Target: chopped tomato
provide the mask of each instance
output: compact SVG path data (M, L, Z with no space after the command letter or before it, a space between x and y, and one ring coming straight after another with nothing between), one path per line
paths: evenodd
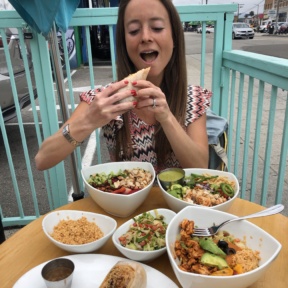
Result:
M126 245L127 240L126 237L119 237L119 240L122 245Z
M116 194L120 194L125 193L126 189L125 187L122 187L118 189L113 191L112 193Z

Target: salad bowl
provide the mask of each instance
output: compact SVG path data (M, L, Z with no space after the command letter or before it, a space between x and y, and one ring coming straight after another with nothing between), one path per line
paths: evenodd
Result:
M233 181L235 184L235 188L233 196L230 197L224 202L216 205L210 206L207 208L226 212L230 207L235 199L239 196L239 184L238 180L234 174L229 172L217 170L208 169L188 168L182 170L186 171L185 172L185 178L190 176L191 174L195 174L200 175L207 174L212 176L226 177L229 181ZM180 198L174 196L168 192L166 187L164 188L159 178L159 173L157 176L157 182L164 198L169 208L176 212L176 213L188 206L193 206L208 207L191 202L187 202Z
M82 169L82 178L85 184L86 189L93 200L104 210L108 213L118 217L127 217L133 213L146 199L152 187L155 180L155 171L151 163L143 162L132 161L130 162L111 162L88 167ZM139 168L149 172L151 175L151 179L148 185L136 192L129 194L118 194L105 192L92 186L89 182L90 175L105 173L107 175L111 173L116 174L126 169L130 170Z
M138 215L131 219L127 221L123 224L113 233L112 238L113 243L120 253L132 260L139 261L150 261L162 255L167 251L166 246L165 240L166 236L166 230L158 240L154 233L146 245L149 246L149 249L156 249L156 241L163 241L163 247L156 250L145 251L138 250L134 245L134 241L136 245L143 243L137 241L136 237L133 236L137 235L129 229L135 223L134 219L139 220L138 223L144 223L138 219L148 218L145 215L149 213L153 218L156 218L154 222L159 222L158 218L159 219L158 215L162 215L163 217L162 221L168 225L174 217L176 213L168 209L161 208L159 209L155 209ZM121 244L122 236L127 235L134 239L130 243L130 245L127 240L126 247ZM142 235L142 238L145 238L145 235Z
M263 277L270 277L264 273L269 273L268 269L277 257L282 247L278 241L268 233L252 223L246 220L237 221L229 223L223 229L227 235L228 232L230 238L235 238L245 244L248 248L258 252L260 257L259 266L251 271L229 276L215 276L198 274L190 272L183 271L179 266L181 262L175 255L175 241L179 239L180 229L180 224L184 219L194 221L194 225L198 227L207 227L216 224L216 225L230 219L236 219L236 216L228 213L207 208L192 206L188 206L182 210L173 218L168 227L166 237L166 241L167 251L171 265L176 276L182 287L201 288L213 287L214 288L242 288L251 287L252 284ZM247 257L245 261L251 258ZM248 265L251 263L243 263Z

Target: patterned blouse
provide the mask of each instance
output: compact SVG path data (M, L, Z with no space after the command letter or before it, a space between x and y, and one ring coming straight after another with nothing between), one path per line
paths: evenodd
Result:
M133 155L130 159L126 159L123 155L121 161L134 161L149 162L153 165L156 172L157 173L163 169L171 167L181 167L179 162L176 157L173 151L162 166L158 165L157 160L157 156L155 150L155 130L158 125L149 125L140 119L138 117L131 109L128 113L130 128L131 139L133 150ZM185 123L185 131L190 124L202 116L210 106L210 99L213 94L209 91L198 86L189 85L188 88L187 107ZM104 137L105 137L111 161L116 161L115 153L116 149L116 134L123 126L123 120L122 116L118 116L117 119L110 121L107 125L103 126ZM80 100L88 103L89 104L93 101L96 90L92 90L80 94Z

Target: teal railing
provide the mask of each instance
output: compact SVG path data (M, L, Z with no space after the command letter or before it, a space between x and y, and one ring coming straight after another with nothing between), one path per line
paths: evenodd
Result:
M188 67L192 67L194 72L189 77L189 82L213 89L212 109L229 120L228 146L229 166L230 171L235 173L241 183L241 197L266 205L286 201L287 187L287 126L287 106L288 60L260 55L253 53L232 50L232 23L237 4L227 5L193 5L177 7L182 21L201 21L203 28L208 21L213 21L215 25L214 36L201 33L201 52L199 58L187 56ZM59 129L63 117L58 109L59 97L57 93L57 86L53 80L53 70L50 59L50 48L46 39L32 31L33 39L24 41L24 32L29 29L15 11L0 11L0 31L4 44L5 64L11 79L12 91L16 105L17 123L10 121L5 123L0 112L0 125L2 136L0 144L1 151L0 158L1 191L0 201L3 226L24 225L50 210L67 203L71 191L71 166L68 160L44 172L37 171L34 164L35 148L39 146L44 139ZM76 69L87 76L85 85L92 88L104 81L110 82L117 79L114 49L114 28L117 18L117 8L96 8L92 9L77 9L72 19L71 24L75 31L82 31L83 39L76 38L74 42L81 41L80 49L85 47L87 62ZM31 101L31 112L30 121L23 123L23 114L17 100L18 95L17 86L13 76L13 63L8 59L12 59L6 39L6 28L17 28L18 45L27 77L27 85L29 89ZM91 27L96 25L107 25L109 33L111 57L111 65L104 68L93 65L93 52L91 48ZM66 64L65 86L67 91L66 95L73 111L77 101L77 86L74 82L72 69ZM100 131L96 131L92 136L97 147L96 163L100 163L102 159L100 144ZM83 164L83 148L77 148L76 154L79 172ZM206 53L208 37L213 39L213 48L211 53ZM36 83L38 98L34 102L33 87L34 77ZM68 63L70 57L64 44L64 60ZM19 171L19 161L26 163L26 171ZM32 58L34 75L29 73L29 62ZM104 70L109 72L105 79L101 78ZM84 188L79 178L80 189ZM4 60L0 57L1 65ZM29 40L29 45L24 45Z

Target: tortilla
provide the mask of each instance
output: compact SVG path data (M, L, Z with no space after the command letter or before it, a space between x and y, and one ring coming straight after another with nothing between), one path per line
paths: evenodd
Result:
M133 261L118 261L110 270L101 284L99 288L112 288L110 287L117 288L146 288L147 284L147 276L145 270L141 264Z
M118 92L129 90L133 90L137 91L140 90L136 87L132 85L133 80L134 81L141 80L146 80L149 72L150 71L150 67L146 68L145 68L133 74L131 74L125 78L124 79L124 80L128 80L129 82L127 86L118 90ZM131 96L129 97L128 97L119 101L119 103L130 102L135 101L136 99L135 97Z

